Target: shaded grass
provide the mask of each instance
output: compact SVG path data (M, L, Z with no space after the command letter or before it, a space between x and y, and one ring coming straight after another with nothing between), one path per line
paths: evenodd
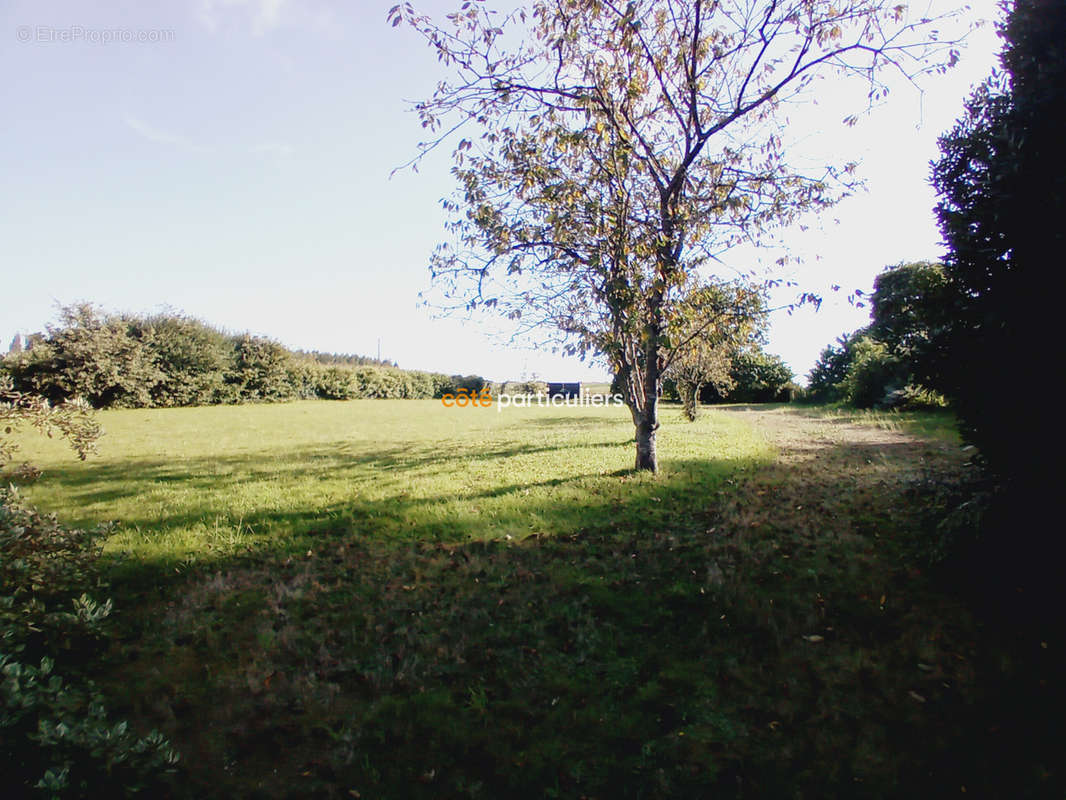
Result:
M125 519L124 529L112 541L116 602L124 617L100 676L117 711L166 730L186 755L182 794L192 797L791 797L973 794L988 796L1054 796L1062 781L1057 756L1058 656L1027 634L1006 642L986 634L964 605L930 581L921 558L920 509L903 503L914 475L959 469L957 449L943 440L916 440L899 429L786 409L715 409L693 426L669 418L661 436L661 476L632 475L631 422L618 409L447 411L426 402L372 402L107 414L104 455L87 465L51 460L32 498L82 520Z

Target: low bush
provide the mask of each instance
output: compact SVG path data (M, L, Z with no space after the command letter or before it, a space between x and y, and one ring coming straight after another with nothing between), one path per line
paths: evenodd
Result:
M940 410L948 407L948 400L940 393L913 383L909 383L902 388L889 393L886 398L886 405L891 408L907 411Z
M855 343L849 368L843 382L844 399L851 405L857 408L884 408L890 404L890 397L896 392L902 390L907 383L908 375L907 367L901 360L890 353L885 344L864 336Z
M109 720L101 695L72 662L57 668L57 660L92 653L102 636L104 623L112 609L110 601L99 603L86 593L101 586L96 565L103 528L90 531L62 527L53 515L44 515L23 502L13 489L1 489L0 494L0 762L4 764L4 797L112 797L162 785L179 759L163 735L154 731L141 738L126 723Z

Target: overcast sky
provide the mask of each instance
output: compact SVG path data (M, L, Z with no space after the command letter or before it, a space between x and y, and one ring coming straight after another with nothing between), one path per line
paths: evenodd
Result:
M0 96L5 122L0 132L0 346L55 319L57 304L90 301L119 312L175 308L225 328L267 335L292 347L374 355L377 350L403 367L511 378L591 379L605 373L565 358L501 346L485 325L435 317L417 301L428 285L427 257L443 233L439 199L452 191L447 153L389 179L390 170L412 157L422 129L404 101L426 97L442 74L437 60L412 32L386 26L387 2L307 2L303 0L207 0L99 3L8 0L0 5ZM831 284L867 290L879 269L904 260L935 259L941 253L927 178L938 136L956 120L970 87L989 73L999 43L989 25L973 34L956 70L926 82L924 94L900 85L886 104L851 129L841 125L846 109L831 83L822 84L821 103L796 112L790 130L803 158L857 159L869 190L836 206L815 230L788 232L782 241L805 261L792 274L806 288L822 292ZM867 311L850 307L842 294L828 296L822 308L774 318L769 350L781 354L799 376L807 373L825 343L867 322ZM994 0L975 0L971 18L996 18ZM457 4L433 0L415 6L439 17ZM761 253L736 253L735 268L756 267Z

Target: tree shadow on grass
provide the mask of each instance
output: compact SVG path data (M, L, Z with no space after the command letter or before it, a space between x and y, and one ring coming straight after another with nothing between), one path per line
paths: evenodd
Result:
M906 478L885 470L885 459L903 464L916 457L908 444L827 446L814 461L798 448L791 463L695 461L668 463L661 477L583 475L540 483L553 491L571 484L586 496L537 494L498 514L539 518L544 528L522 539L500 540L475 506L452 509L447 537L425 510L447 498L383 500L298 513L282 520L301 533L206 561L160 584L160 565L142 564L116 586L118 608L128 618L125 644L116 646L111 687L136 719L165 727L186 753L188 796L379 796L650 797L830 795L934 796L967 784L990 790L1034 786L1031 767L1050 752L1052 737L1032 748L998 678L982 683L972 620L906 560L898 538L915 532L899 506ZM987 701L1017 740L985 736ZM383 535L379 521L393 513L412 523L405 535ZM485 490L484 500L531 488L510 484Z
M162 564L128 563L116 576L116 604L137 609L126 624L137 653L119 669L126 713L164 725L187 752L191 795L340 796L351 785L368 796L451 797L480 782L485 796L541 796L551 785L609 787L617 783L618 766L640 757L640 745L660 739L671 751L680 712L674 704L675 688L700 684L690 723L718 724L709 700L710 682L693 663L661 686L655 665L646 664L644 634L663 629L665 608L684 613L703 581L675 558L664 575L654 553L681 552L680 535L707 528L711 504L694 514L693 498L706 497L742 464L709 461L673 464L670 478L652 482L635 475L586 475L487 489L474 497L488 499L537 487L557 488L600 481L583 501L535 494L487 519L474 505L453 509L445 524L423 513L447 497L337 504L316 513L252 516L250 525L282 522L300 533L203 562L179 574ZM686 614L677 614L658 650L693 657ZM500 540L494 532L501 525L534 518L538 528L522 540ZM690 581L660 610L660 581ZM390 515L410 523L402 535L383 535L380 522ZM647 702L629 708L628 693L649 683ZM662 758L646 754L648 779Z
M240 516L238 542L212 543L210 529L213 520L233 525L235 515L208 502L178 511L128 515L120 521L118 531L138 530L145 537L166 537L169 532L201 527L207 540L193 559L203 566L226 560L236 551L302 553L323 537L351 536L402 546L417 542L459 543L471 540L522 539L530 535L547 536L593 530L698 524L687 518L693 497L712 493L722 480L739 469L753 468L759 463L750 459L673 461L664 464L665 481L626 469L579 473L563 477L467 488L460 493L411 494L403 483L377 497L359 496L323 504L310 497L304 503L282 509L250 510ZM122 576L141 575L139 582L153 584L169 575L177 558L166 555L156 558L142 554L123 560ZM203 485L218 490L218 478L211 478ZM193 489L201 485L199 477L189 482ZM197 475L196 462L184 464Z
M458 441L429 446L421 442L372 446L366 451L353 452L354 445L339 442L286 451L282 457L272 450L206 458L173 460L137 459L51 467L44 476L50 488L65 497L76 498L79 504L104 503L145 495L158 484L180 484L187 489L218 491L258 481L320 476L335 477L339 472L365 475L369 471L441 469L452 470L458 462L468 468L472 464L502 461L519 456L536 455L578 449L617 448L630 442L566 442L543 444L506 443L487 448L483 444Z

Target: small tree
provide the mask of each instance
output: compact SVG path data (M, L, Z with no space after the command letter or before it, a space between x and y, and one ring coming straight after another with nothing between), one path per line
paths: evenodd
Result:
M871 321L868 331L871 337L884 344L891 355L907 363L920 383L930 386L945 369L945 359L951 357L938 346L955 321L951 314L953 296L943 264L931 262L913 262L888 267L875 278L874 290L870 297Z
M885 95L884 70L895 70L909 78L953 64L958 54L930 17L908 18L905 6L880 0L741 0L728 4L698 0L539 0L501 19L478 2L465 2L442 28L404 3L388 12L394 26L405 20L426 38L451 73L430 99L417 105L424 126L435 132L424 153L464 124L475 132L458 142L454 154L460 199L447 202L457 243L439 248L430 268L447 304L466 309L493 308L518 323L520 331L547 338L565 352L606 359L623 390L636 430L636 468L655 471L659 396L664 371L678 333L670 327L675 305L702 264L737 244L759 241L767 230L834 203L847 190L850 165L831 165L808 174L788 166L783 147L784 103L811 91L815 78L831 74L864 79L872 102Z
M762 337L759 323L763 321L766 311L762 293L743 284L718 284L708 283L691 291L679 305L673 324L680 337L674 352L668 356L663 376L674 381L683 404L683 414L691 422L698 417L701 389L712 384L720 395L725 396L733 387L732 369L735 356L744 348L759 343Z

